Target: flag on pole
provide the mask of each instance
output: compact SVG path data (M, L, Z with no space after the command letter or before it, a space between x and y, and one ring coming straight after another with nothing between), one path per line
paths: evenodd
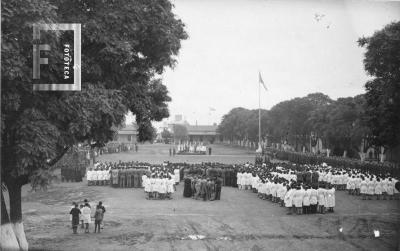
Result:
M262 85L267 92L268 90L268 89L265 84L261 76L261 74L259 71L259 83L262 84Z

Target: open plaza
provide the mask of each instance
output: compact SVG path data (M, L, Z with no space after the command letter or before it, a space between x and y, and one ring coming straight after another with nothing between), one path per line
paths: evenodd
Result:
M61 0L3 0L1 6L1 28L0 191L0 251L110 251L114 250L169 251L253 251L270 250L295 251L400 250L400 1L310 0Z
M269 201L261 200L250 190L242 190L232 187L222 187L221 200L204 202L183 197L183 181L178 185L172 200L146 200L143 188L113 188L109 186L88 186L85 179L81 182L55 182L45 191L30 192L30 186L24 186L22 203L26 235L30 245L30 250L394 250L398 247L400 222L400 200L363 200L359 197L351 196L343 191L336 191L336 204L334 213L305 215L287 215L285 210ZM144 161L160 165L163 161L195 163L205 162L236 163L254 162L254 153L246 150L219 145L213 145L214 155L180 155L169 157L168 150L171 145L157 144L139 145L138 153L133 151L102 155L97 159L101 161ZM90 233L86 234L79 227L77 236L72 233L69 212L73 201L82 201L87 198L93 207L101 200L106 208L104 216L104 227L100 234L93 234L94 226L90 225Z

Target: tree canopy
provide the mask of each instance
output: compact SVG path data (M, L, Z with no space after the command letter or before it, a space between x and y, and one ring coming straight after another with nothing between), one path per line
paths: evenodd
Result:
M48 170L74 145L80 142L88 142L95 146L101 146L114 137L116 127L124 122L125 114L130 110L136 117L136 121L139 127L139 139L143 141L151 138L155 134L150 121L159 121L169 116L167 104L170 100L167 89L157 77L167 67L174 67L182 40L187 38L183 22L174 15L172 2L165 0L123 0L119 1L67 0L49 0L39 1L9 0L2 2L2 45L1 128L2 178L10 193L10 213L11 221L21 221L20 187L28 182L32 177L45 176L43 170ZM78 92L32 91L32 25L36 23L80 23L82 27L82 90Z
M332 148L336 154L342 154L344 150L348 151L350 156L356 156L360 148L361 141L369 132L365 124L365 100L364 95L359 95L355 97L341 98L337 100L333 100L328 96L321 93L314 93L300 98L296 98L278 103L269 110L262 110L261 113L262 138L265 140L267 136L270 142L281 143L285 141L289 144L293 145L299 151L303 146L308 148L311 134L312 133L322 140L325 147ZM258 142L258 110L250 110L242 108L235 108L225 115L218 129L224 138L230 140L248 140Z
M175 124L173 126L173 136L176 141L184 141L188 139L188 131L186 126L185 125Z
M390 147L395 147L400 145L400 56L400 22L394 22L384 27L383 29L376 32L370 37L364 38L360 38L358 42L360 46L366 48L364 63L365 71L374 78L365 84L366 91L366 107L367 123L374 136L374 143L379 146Z

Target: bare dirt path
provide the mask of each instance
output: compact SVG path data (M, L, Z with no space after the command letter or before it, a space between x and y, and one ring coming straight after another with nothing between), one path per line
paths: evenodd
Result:
M249 191L240 191L235 188L223 187L221 201L204 202L182 197L183 182L178 186L173 200L158 201L146 200L142 189L87 186L85 182L79 183L55 183L45 192L24 192L23 201L23 212L26 232L31 250L204 250L382 250L396 250L400 225L400 201L364 201L341 192L337 192L335 213L323 215L308 215L294 216L286 215L286 210L271 202L258 199L256 195ZM101 234L93 234L93 224L89 235L80 230L78 235L72 235L68 213L72 201L81 201L86 198L94 205L101 199L107 208L105 216L105 227ZM218 161L223 162L226 157L229 163L237 161L228 155L247 155L253 159L254 157L245 152L235 149L231 153L226 149L221 149L227 152ZM122 159L132 156L129 154L102 155L101 158ZM167 147L156 150L160 153L147 158L153 160L161 159ZM149 151L142 148L143 153L130 153L144 159ZM373 230L379 230L381 237L375 238L373 234Z

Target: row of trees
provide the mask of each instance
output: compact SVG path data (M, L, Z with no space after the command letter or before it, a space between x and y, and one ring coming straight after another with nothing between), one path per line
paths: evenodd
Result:
M135 115L139 133L139 140L146 141L152 133L151 121L159 121L169 116L167 102L171 100L166 87L156 76L163 73L165 67L173 67L183 39L187 38L183 23L172 12L173 6L169 0L130 0L108 1L76 0L46 0L40 1L8 0L1 3L2 20L1 109L1 178L2 182L1 203L1 219L2 233L9 233L8 237L0 240L1 247L10 247L28 249L22 223L21 200L21 187L32 180L47 179L49 171L74 144L81 143L89 143L92 147L101 146L113 138L116 128L124 122L125 115L129 110ZM33 91L32 84L32 27L33 23L80 23L82 27L81 41L82 49L82 92L54 92ZM57 79L56 72L52 71L53 67L49 64L48 79ZM9 212L3 195L5 192L9 192ZM55 44L56 40L45 43ZM50 54L60 52L50 51Z
M315 144L313 137L322 140L324 146L332 150L334 154L343 154L344 151L348 151L350 155L354 154L360 151L361 141L368 133L368 129L365 124L365 114L363 108L365 103L365 99L363 95L335 100L330 99L328 96L321 93L314 93L301 98L296 98L291 100L280 102L269 110L261 110L261 119L262 128L261 132L262 138L270 143L286 143L292 146L299 151L305 148L310 150L310 144ZM243 108L235 108L225 115L219 127L219 131L224 138L231 141L238 140L248 140L254 142L258 142L258 110L250 110Z
M322 93L314 93L303 97L281 102L270 109L261 111L262 137L270 142L286 142L293 146L296 150L300 150L304 147L308 148L318 139L322 140L324 147L329 148L334 155L341 155L346 151L350 157L365 158L365 151L371 146L387 149L396 147L400 145L400 45L399 41L400 35L400 21L388 25L381 30L376 32L371 37L359 39L358 45L366 48L364 63L365 69L372 78L365 85L366 90L365 94L333 100L328 96ZM250 110L243 108L234 108L224 116L218 130L225 139L232 140L243 140L258 141L258 110Z

